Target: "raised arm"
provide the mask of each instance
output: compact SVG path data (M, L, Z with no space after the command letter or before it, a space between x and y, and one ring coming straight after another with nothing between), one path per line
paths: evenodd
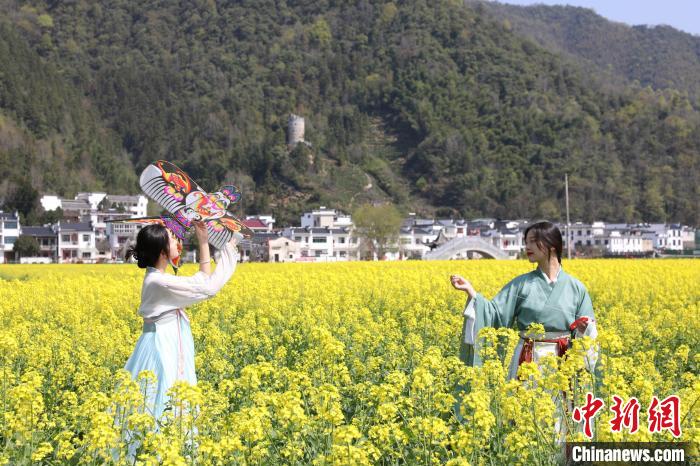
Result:
M451 277L452 284L456 289L463 291L469 295L464 311L465 320L462 335L462 344L467 346L462 351L465 362L471 365L478 365L482 362L478 356L478 346L477 338L479 330L484 327L511 327L514 322L520 298L523 281L523 277L517 277L510 282L490 301L475 291L471 283L462 277L456 275Z
M195 235L198 241L199 263L199 271L211 276L211 261L208 240L208 231L204 222L198 221L200 222L194 222L195 228Z
M191 276L178 276L166 274L158 274L153 282L148 285L156 288L152 291L158 294L158 302L173 308L182 308L213 297L224 286L234 273L238 259L236 244L238 240L234 238L223 248L214 272L209 275L201 270Z
M453 286L457 289L463 291L469 295L465 307L465 316L473 309L476 314L481 316L483 321L482 326L499 327L510 327L513 325L519 297L523 281L522 277L517 277L504 286L492 300L488 300L481 294L476 292L471 283L462 277L455 275L452 279Z

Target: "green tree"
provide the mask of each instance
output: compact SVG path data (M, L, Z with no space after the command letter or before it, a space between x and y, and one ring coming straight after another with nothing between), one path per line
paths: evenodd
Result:
M37 17L37 21L41 27L50 29L54 27L54 23L52 18L50 15L46 14L42 14Z
M315 21L310 31L311 36L313 40L317 43L322 46L328 45L331 40L332 36L330 28L328 24L325 19L321 17Z
M393 204L385 204L379 205L363 204L354 211L352 215L354 223L356 227L356 231L362 239L362 243L370 258L377 257L381 260L387 252L395 250L397 241L399 236L402 219L401 214Z
M40 251L40 246L36 238L31 236L25 235L20 235L16 241L13 246L13 251L17 260L18 260L22 257L30 257L37 256Z

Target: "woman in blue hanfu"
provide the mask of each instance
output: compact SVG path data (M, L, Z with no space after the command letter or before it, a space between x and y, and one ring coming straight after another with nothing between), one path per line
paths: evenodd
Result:
M141 303L137 313L143 318L143 332L125 366L135 380L141 371L149 370L155 374L157 381L147 395L146 409L159 421L168 400L167 392L176 381L185 381L193 385L197 383L194 361L194 346L189 320L183 308L213 297L224 286L234 273L238 259L237 244L241 236L237 235L222 249L215 270L211 272L207 230L204 222L195 222L195 234L199 244L199 271L191 276L179 276L166 273L167 266L178 263L181 246L180 239L172 232L178 230L162 224L152 224L145 227L138 233L135 247L129 249L126 256L136 258L139 268L147 268L141 291Z
M530 262L539 264L536 269L513 279L490 301L476 291L468 280L458 275L451 275L452 287L469 294L464 311L464 321L460 349L460 358L471 367L480 365L478 332L485 327L516 327L521 335L509 366L508 379L516 378L519 366L525 362L533 362L539 365L540 358L550 355L563 356L571 345L571 339L584 337L597 338L597 332L592 303L586 288L580 281L563 271L561 266L562 246L562 235L558 228L550 222L538 222L525 229L525 251ZM566 400L566 406L560 401L555 401L557 413L555 427L559 441L563 441L568 425L563 421L566 411L572 409L571 400ZM584 365L588 371L593 372L597 356L597 347L591 346L584 356ZM545 334L532 335L527 330L532 323L544 325ZM455 403L455 413L458 419L463 420L460 403Z
M558 228L550 222L538 222L525 229L525 251L530 262L538 265L536 269L513 279L490 301L476 291L468 280L458 275L451 275L452 287L469 294L464 311L464 322L461 341L461 358L467 365L480 365L478 334L480 329L486 327L517 327L521 335L509 367L508 378L515 378L520 364L524 362L537 362L546 355L563 356L570 346L571 339L585 336L596 337L597 333L592 303L586 288L580 281L563 271L561 264L562 246L562 235ZM597 355L594 346L586 356L585 364L589 372L593 370ZM543 324L546 334L530 335L525 331L532 323Z

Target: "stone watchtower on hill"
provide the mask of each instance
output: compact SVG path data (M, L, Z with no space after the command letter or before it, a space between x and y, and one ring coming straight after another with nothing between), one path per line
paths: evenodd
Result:
M300 116L294 114L290 114L288 121L287 143L292 149L298 142L304 142L305 122L304 118Z

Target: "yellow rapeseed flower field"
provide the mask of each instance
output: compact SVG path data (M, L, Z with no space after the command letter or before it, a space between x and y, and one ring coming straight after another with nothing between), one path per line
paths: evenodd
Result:
M143 464L554 464L563 452L555 426L562 397L580 407L588 390L606 403L593 424L593 440L672 441L700 442L700 260L577 260L563 263L565 269L589 287L599 327L600 360L594 375L582 369L583 348L573 348L570 359L546 361L541 370L529 364L521 367L521 380L507 381L506 366L518 337L510 329L484 330L484 368L467 368L458 358L465 295L452 289L448 277L455 272L469 278L482 294L490 298L510 279L533 268L526 261L477 261L317 264L243 264L216 298L188 309L195 341L198 386L177 384L172 388L169 414L156 433L153 419L144 414L140 384L153 383L152 374L142 373L137 383L122 369L141 332L142 320L136 315L144 272L133 265L0 266L0 442L0 464L128 464L129 450ZM653 395L660 400L676 394L681 400L681 437L649 432L647 409ZM611 432L613 395L640 400L639 432ZM567 413L564 418L570 440L586 439ZM187 265L181 274L193 274L195 266ZM464 422L454 415L456 403Z

